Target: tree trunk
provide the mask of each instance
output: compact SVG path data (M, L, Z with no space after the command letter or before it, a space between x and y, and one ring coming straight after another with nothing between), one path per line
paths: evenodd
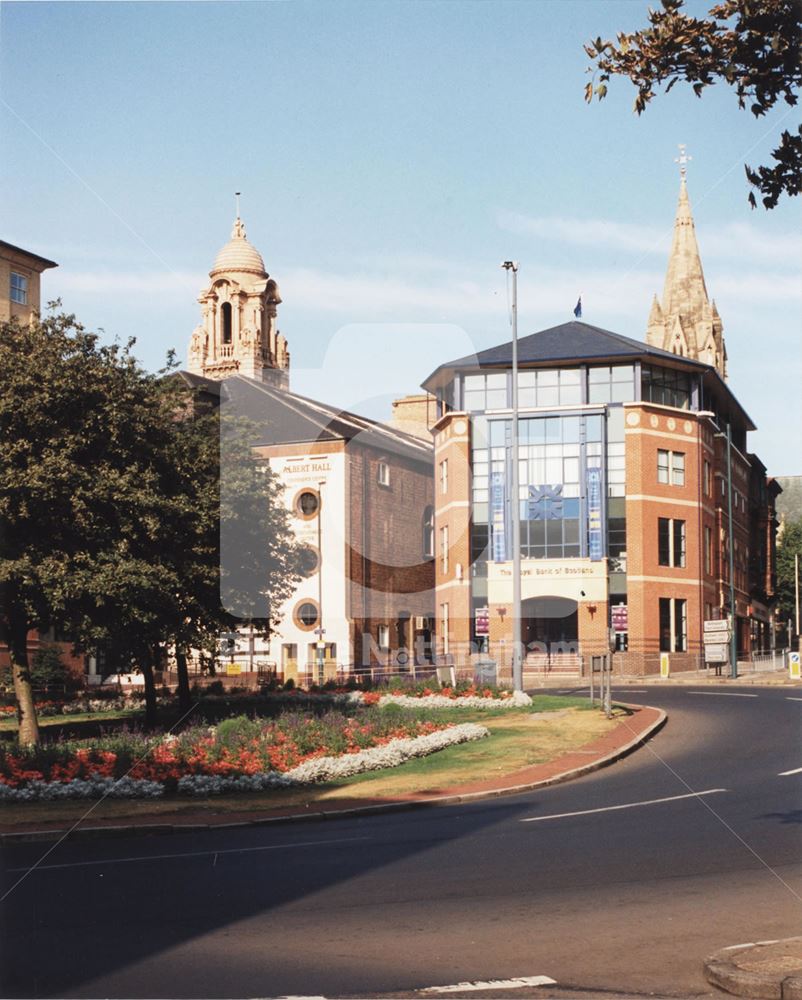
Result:
M144 679L145 701L145 727L148 729L154 729L157 723L157 702L154 671L154 660L150 650L148 650L142 660L141 665Z
M18 739L21 745L38 745L40 741L39 726L35 707L27 648L27 638L29 627L27 617L13 600L8 600L8 591L4 591L3 607L0 611L0 641L8 647L17 707L17 716L19 727Z
M188 672L187 657L185 649L180 646L176 646L176 665L178 681L177 687L179 708L182 714L190 710L192 703Z

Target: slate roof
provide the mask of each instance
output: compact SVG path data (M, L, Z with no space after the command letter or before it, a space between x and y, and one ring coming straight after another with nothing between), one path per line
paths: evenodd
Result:
M404 432L384 424L243 376L238 375L219 383L222 401L231 405L235 412L253 421L258 429L255 447L284 443L304 443L332 440L356 441L361 445L383 452L400 455L430 465L432 460L433 445Z
M681 363L695 369L703 370L709 367L703 363L671 353L634 339L580 321L575 320L519 338L518 345L518 361L520 365L559 363L608 358L612 360L636 357L653 356L655 360L670 361L675 365ZM484 368L497 366L506 367L512 365L512 342L508 342L441 365L423 383L423 388L430 388L439 373L447 370Z

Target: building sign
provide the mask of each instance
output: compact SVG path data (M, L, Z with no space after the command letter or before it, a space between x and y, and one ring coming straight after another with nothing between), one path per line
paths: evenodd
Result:
M505 504L504 474L500 471L494 471L491 476L491 519L492 541L492 553L494 562L502 562L506 560Z
M628 605L621 603L613 606L611 610L611 622L614 633L624 633L628 632Z
M563 485L552 485L528 486L527 516L528 520L560 520L563 515Z
M490 630L490 616L489 607L485 606L475 610L475 636L480 637L489 636Z
M588 517L588 550L589 558L593 561L599 561L603 558L602 515L601 492L601 469L597 467L587 468L587 495Z

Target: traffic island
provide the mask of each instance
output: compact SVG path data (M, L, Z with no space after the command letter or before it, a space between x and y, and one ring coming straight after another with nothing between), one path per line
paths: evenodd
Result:
M704 969L707 980L722 990L732 995L760 1000L802 1000L802 936L779 940L749 943L732 946L719 951L704 961Z
M371 775L360 775L346 782L277 790L273 793L217 797L196 802L142 801L135 811L120 812L126 803L99 803L83 808L80 803L64 803L61 814L35 817L20 807L0 825L0 842L58 839L65 836L110 836L133 833L159 833L327 818L395 810L446 805L524 792L573 779L611 764L643 745L666 722L666 714L656 707L616 704L611 721L596 713L579 710L515 713L530 732L518 732L512 712L485 721L500 744L494 753L492 737L486 747L496 759L485 757L485 742L447 749L422 762ZM570 738L565 736L572 724L581 728ZM104 816L101 809L108 805L113 812Z

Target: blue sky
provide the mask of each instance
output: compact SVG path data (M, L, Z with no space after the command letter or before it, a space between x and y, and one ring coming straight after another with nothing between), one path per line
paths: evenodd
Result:
M691 156L688 181L709 292L720 308L730 359L730 384L760 429L750 441L775 475L799 474L800 470L800 331L802 316L798 197L769 213L748 208L742 162L765 163L778 131L798 125L798 113L783 107L760 121L739 110L730 90L716 86L699 101L681 87L656 99L640 119L632 113L633 88L613 79L606 101L588 107L582 99L588 61L582 42L644 25L646 2L533 1L528 3L0 3L0 237L60 262L45 278L45 297L57 297L89 327L136 341L144 366L156 370L171 346L183 357L200 313L196 298L234 219L234 190L241 190L246 230L282 289L279 325L292 350L293 389L370 415L387 417L391 398L411 391L441 362L509 339L507 296L501 259L520 259L519 328L522 335L567 320L580 293L586 321L642 340L652 294L661 293L678 190L677 143L686 143Z

